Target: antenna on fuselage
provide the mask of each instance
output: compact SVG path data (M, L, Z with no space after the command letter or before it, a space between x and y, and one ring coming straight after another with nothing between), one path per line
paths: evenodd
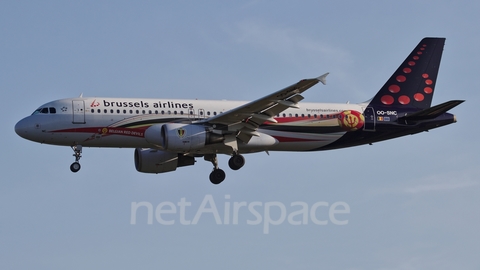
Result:
M82 98L83 98L83 92L82 92L79 97Z

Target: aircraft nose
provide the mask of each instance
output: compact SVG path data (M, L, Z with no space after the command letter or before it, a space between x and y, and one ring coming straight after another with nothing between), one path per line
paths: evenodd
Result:
M29 122L28 119L25 118L16 123L15 128L14 126L15 131L20 137L28 139L27 138L33 127Z

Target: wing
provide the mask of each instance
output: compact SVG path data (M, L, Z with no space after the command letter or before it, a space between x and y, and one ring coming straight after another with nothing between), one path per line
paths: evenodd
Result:
M216 125L224 125L228 127L228 130L235 134L237 138L247 143L252 136L258 136L257 129L263 122L271 122L276 123L274 116L289 108L299 108L297 103L305 98L300 94L320 82L326 85L326 76L330 73L326 73L316 78L305 79L283 89L261 98L230 110L213 117L206 119L201 122Z

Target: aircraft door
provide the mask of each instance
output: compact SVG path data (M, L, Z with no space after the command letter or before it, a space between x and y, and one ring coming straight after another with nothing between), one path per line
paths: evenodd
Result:
M365 119L364 130L367 131L375 131L375 123L376 125L375 113L374 109L371 107L367 107L366 109L365 107L364 114Z
M82 100L74 100L72 101L73 115L73 123L76 124L85 124L85 108L84 101Z

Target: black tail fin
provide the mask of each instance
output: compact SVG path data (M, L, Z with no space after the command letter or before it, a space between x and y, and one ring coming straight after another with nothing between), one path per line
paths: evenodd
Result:
M384 107L387 106L422 109L430 108L431 104L441 58L445 41L445 38L424 38L421 41L393 74L371 101L369 106L376 107L380 106Z

